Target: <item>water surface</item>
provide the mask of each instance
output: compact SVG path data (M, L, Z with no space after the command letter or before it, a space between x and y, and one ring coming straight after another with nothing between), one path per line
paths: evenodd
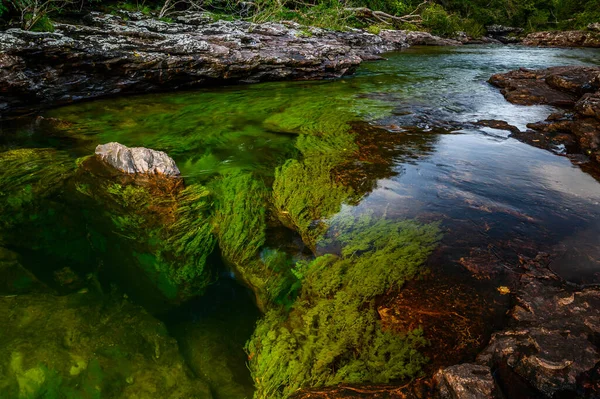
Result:
M493 289L503 281L495 272L516 267L521 256L534 257L542 252L550 254L551 268L563 277L577 283L600 283L600 185L595 178L562 156L513 140L506 131L474 127L468 123L483 119L501 119L524 130L527 123L542 120L554 110L551 106L515 106L505 101L497 89L485 82L492 74L519 68L541 68L560 65L600 65L600 50L542 49L507 46L468 46L456 48L415 48L387 55L387 60L363 64L354 76L334 81L269 83L174 93L118 98L84 103L43 112L43 119L13 122L0 132L0 152L26 148L53 149L48 163L57 164L56 158L73 160L92 154L96 144L117 141L128 146L143 146L168 152L178 164L187 184L215 185L223 176L248 172L270 189L278 178L275 170L293 159L306 165L325 165L321 171L311 168L309 183L329 173L341 191L321 214L325 222L342 214L378 214L393 219L413 218L423 222L440 221L445 238L428 265L437 273L490 291L488 300L506 306ZM100 211L97 204L65 200L67 189L49 192L26 217L3 216L0 244L20 255L24 266L64 294L81 287L57 282L67 266L83 279L93 273L105 293L114 290L129 296L166 322L195 372L210 382L215 398L237 398L252 392L251 381L245 373L243 343L250 335L258 314L247 291L237 283L216 252L211 259L217 281L207 296L176 307L162 303L146 290L143 276L120 273L106 266L113 248L128 250L131 238L107 233L89 216ZM311 257L309 231L290 232L271 219L268 246L282 249L297 259ZM0 190L10 197L19 186L8 173ZM210 342L204 350L194 349L192 336L200 336ZM214 372L198 370L215 360L220 352L228 355L215 364ZM294 187L299 197L312 189L308 185ZM20 190L31 190L31 182ZM317 253L328 248L316 246Z

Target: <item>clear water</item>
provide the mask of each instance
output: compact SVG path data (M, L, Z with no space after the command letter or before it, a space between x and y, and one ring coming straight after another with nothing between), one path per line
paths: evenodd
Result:
M501 130L469 127L468 123L483 119L499 119L523 129L527 123L542 120L554 110L546 106L518 106L507 103L497 89L485 82L492 74L522 67L539 68L561 65L600 65L600 50L544 49L516 47L477 46L457 48L414 48L388 55L385 61L365 63L354 76L334 81L270 83L186 92L107 99L45 111L43 118L5 123L0 134L0 152L26 148L49 148L55 150L46 162L56 165L57 158L73 160L92 154L96 144L116 141L129 146L143 146L167 152L178 163L187 184L200 183L208 186L222 176L238 172L251 172L271 187L276 169L290 159L309 161L322 157L335 161L331 170L338 182L354 189L352 199L342 200L325 215L333 218L337 212L383 213L392 218L415 218L421 221L441 220L445 238L429 266L449 275L465 274L465 263L486 271L515 267L520 255L533 257L542 252L551 254L551 269L575 283L600 283L600 185L596 177L562 157L514 140ZM98 250L98 245L128 247L127 239L104 237L78 215L96 212L92 205L63 200L67 190L52 191L25 219L6 214L0 232L0 245L20 255L22 264L44 282L65 294L82 286L57 284L56 272L69 265L80 277L94 271L105 294L113 287L164 320L192 368L208 382L215 398L237 398L251 395L252 385L244 366L243 342L249 337L258 314L248 293L216 259L220 278L209 295L175 307L158 302L141 277L97 266L108 261ZM307 256L297 234L287 233L269 237L275 244ZM15 183L17 178L9 171L2 176L0 193L8 197L24 187ZM197 335L207 342L203 351L190 344ZM333 137L331 143L321 137ZM297 187L299 195L306 187Z

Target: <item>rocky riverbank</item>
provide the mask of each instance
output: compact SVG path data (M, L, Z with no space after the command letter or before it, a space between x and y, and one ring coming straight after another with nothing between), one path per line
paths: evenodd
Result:
M492 76L488 82L501 88L501 92L509 102L522 105L547 104L564 108L564 110L552 114L544 121L529 124L526 132L513 131L512 137L539 147L548 149L561 153L573 154L578 158L585 154L595 161L600 163L600 67L582 67L575 66L571 67L556 67L540 70L532 70L522 69Z
M362 61L378 59L381 53L415 45L460 45L457 41L439 38L423 32L389 31L383 30L378 36L357 30L338 32L303 27L295 23L271 23L257 24L241 21L213 21L203 13L182 13L169 23L145 17L140 13L128 13L124 17L93 12L84 17L82 24L56 24L54 33L40 33L11 29L0 33L0 117L43 107L52 106L107 96L173 90L205 86L266 81L335 78L352 73Z
M563 31L554 31L536 32L528 34L523 40L523 44L529 46L558 47L585 47L600 48L600 23L588 24L587 30Z

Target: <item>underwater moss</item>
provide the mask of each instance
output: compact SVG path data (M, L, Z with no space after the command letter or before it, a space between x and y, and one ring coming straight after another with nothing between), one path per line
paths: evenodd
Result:
M182 398L200 397L210 399L211 395L203 381L191 376L179 352L177 342L167 335L166 327L140 307L135 306L119 297L101 297L90 293L61 296L47 295L23 295L8 297L0 297L0 322L2 326L0 346L0 397L10 399L68 399L177 397Z
M328 157L330 162L340 162L352 156L358 151L358 147L355 141L355 135L348 133L341 133L339 134L330 134L322 136L302 135L298 136L296 142L296 146L301 152L305 158L324 156Z
M62 183L72 175L75 169L75 162L67 154L51 149L17 149L0 153L0 212L3 216L0 227L9 228L21 222L27 221L35 212L32 206L61 189Z
M335 98L334 97L325 96L317 99L302 97L296 99L280 112L272 114L264 120L263 125L267 130L285 133L316 135L323 135L328 134L337 135L345 133L350 130L350 122L356 119L356 115L348 107L348 101Z
M392 380L416 377L427 360L418 350L427 343L420 329L397 334L382 330L377 313L374 298L400 286L421 271L424 261L439 240L439 230L436 224L420 225L411 221L394 222L365 216L345 222L343 232L338 236L341 247L341 255L327 254L319 257L311 262L299 265L296 272L301 282L300 294L289 312L279 309L270 310L258 324L253 336L246 346L250 361L250 369L257 386L256 398L286 398L302 387L332 386L342 383L387 383Z
M48 117L62 120L55 133L67 137L85 138L77 141L81 146L78 150L80 155L89 154L97 142L119 142L125 145L161 149L174 158L187 181L207 184L209 180L220 175L238 172L251 172L256 176L271 178L274 168L297 154L294 135L328 136L345 142L353 121L374 120L390 113L394 103L379 98L375 99L362 95L362 87L343 81L317 82L301 82L267 83L250 86L200 90L194 92L143 96L134 98L102 100L59 108L48 112ZM366 92L382 89L366 85ZM299 149L308 147L298 142Z
M235 173L224 177L214 183L217 193L217 209L214 220L216 232L223 259L234 268L235 274L251 288L255 294L257 304L261 310L265 310L271 306L285 301L295 280L291 272L294 264L291 260L291 256L279 250L269 248L265 246L267 230L267 212L269 192L265 184L248 173Z
M339 212L343 203L350 198L353 193L351 189L335 181L331 173L334 165L330 160L324 157L316 157L304 161L290 160L276 170L273 188L273 195L274 205L280 219L283 223L297 230L310 248L315 249L317 241L327 229L325 219Z
M91 201L83 207L90 209L96 209L100 211L86 213L91 225L96 226L111 242L111 253L106 255L112 267L130 268L137 265L163 294L168 299L180 299L198 294L213 280L208 260L216 244L211 221L213 209L211 194L209 190L203 186L193 184L183 189L180 181L164 181L158 180L116 183L103 177L82 172L74 185L74 193ZM115 252L119 252L121 256L116 256ZM115 261L122 266L114 265Z
M224 177L219 183L218 209L215 216L216 229L222 254L226 259L242 268L257 258L259 251L264 244L266 236L266 213L268 194L267 189L262 181L256 179L249 173L236 173Z
M192 185L187 187L178 195L175 213L175 221L167 227L163 234L165 238L159 250L163 259L168 259L172 253L175 260L170 262L173 278L175 282L193 287L192 290L200 290L209 284L211 276L207 270L207 259L212 252L216 243L210 218L212 204L209 191L205 187L198 185Z

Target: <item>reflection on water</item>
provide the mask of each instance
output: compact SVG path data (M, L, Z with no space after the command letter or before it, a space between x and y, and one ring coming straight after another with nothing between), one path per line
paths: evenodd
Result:
M431 279L445 279L470 286L463 296L490 304L489 309L507 306L494 289L503 281L496 269L511 270L521 257L550 253L551 267L568 280L580 283L600 282L600 250L596 241L600 231L600 186L596 179L561 157L508 138L508 132L487 128L466 128L479 119L499 119L523 129L527 123L543 119L554 109L544 106L525 107L510 104L486 81L492 74L521 67L540 68L557 65L600 64L599 51L480 46L457 48L413 48L389 55L385 61L364 64L354 76L335 81L272 83L96 101L47 111L42 117L3 125L0 134L0 270L9 282L0 295L43 291L52 294L95 293L129 298L166 323L193 375L204 380L215 398L250 397L253 389L241 348L252 332L258 313L247 291L223 275L231 267L237 278L253 290L258 305L264 310L272 306L290 307L298 293L301 272L294 261L336 251L336 229L346 215L439 222L445 238L430 260ZM96 173L88 158L97 144L113 141L166 151L176 160L189 188L128 186ZM189 273L176 273L167 279L163 271L199 257L206 264L202 287L194 287ZM171 235L196 230L199 223L206 227L184 250L166 246ZM453 301L459 296L443 284L431 284L428 292L415 283L408 288L430 299L437 286L444 301ZM488 335L495 312L491 311L472 324L480 336ZM76 390L79 376L60 380ZM396 297L385 302L406 306L406 298ZM18 391L20 384L7 378L12 393ZM424 310L437 306L435 301L423 301ZM43 389L43 382L30 389Z

